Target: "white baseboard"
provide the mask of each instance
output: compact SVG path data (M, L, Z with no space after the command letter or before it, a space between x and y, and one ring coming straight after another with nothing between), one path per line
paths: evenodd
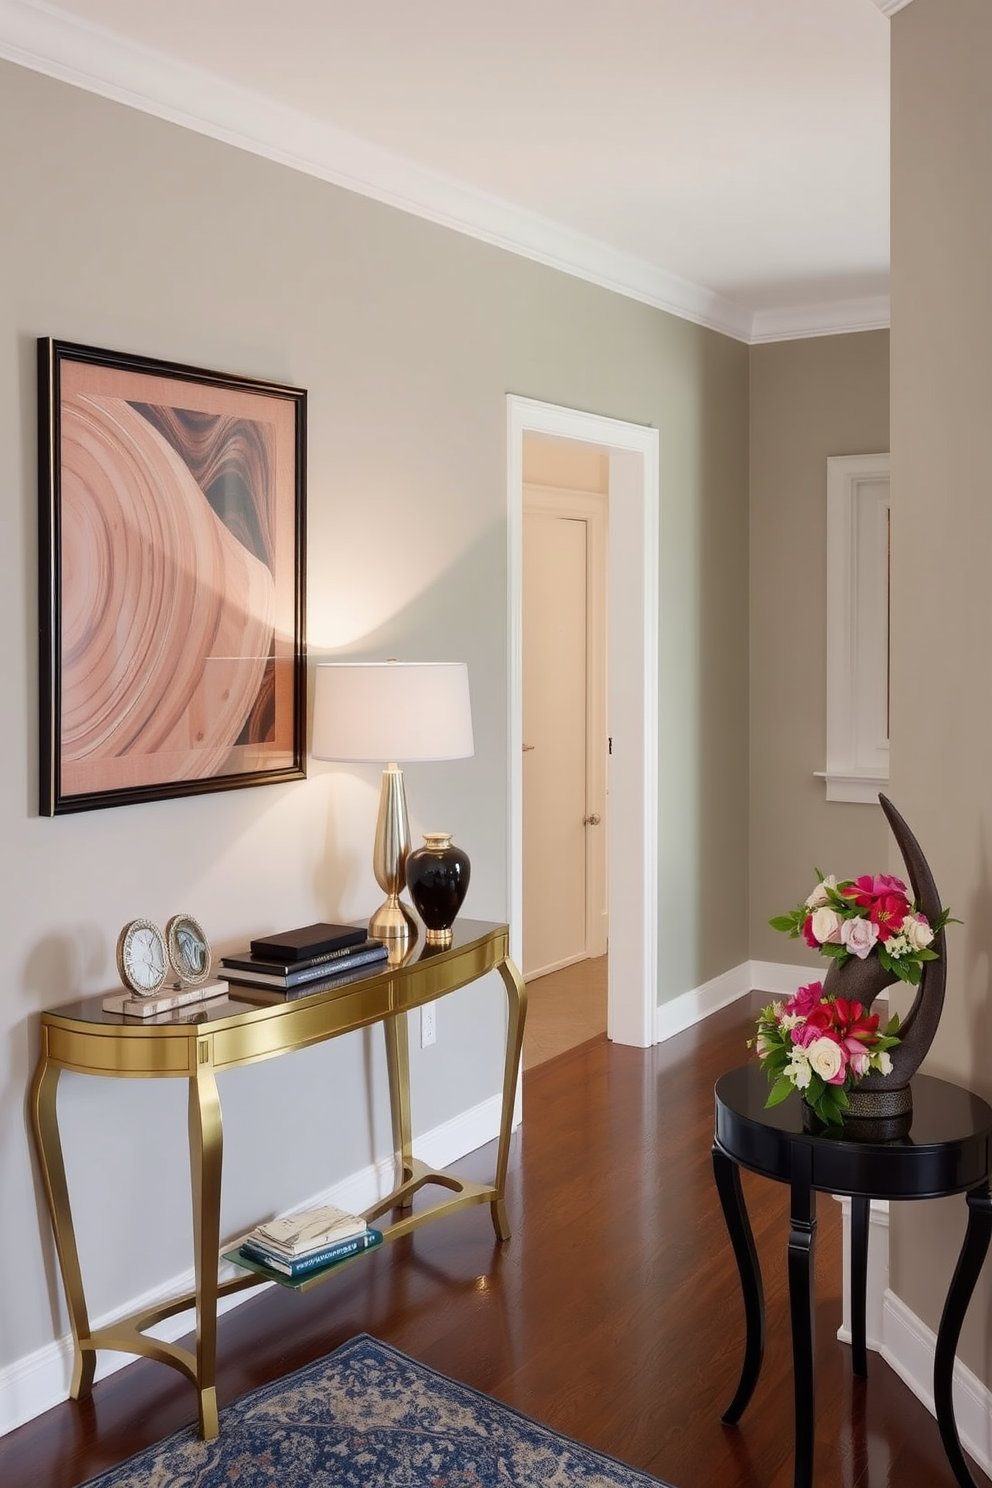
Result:
M815 967L760 961L749 961L740 964L699 987L682 994L656 1008L654 1042L662 1042L691 1027L707 1016L755 990L774 996L791 996L802 986L826 974Z
M67 1399L73 1360L72 1338L68 1334L0 1370L0 1437ZM442 1169L499 1136L501 1097L497 1095L414 1140L415 1155L433 1168ZM386 1158L300 1203L300 1207L332 1202L352 1211L364 1210L389 1191L396 1179L393 1158ZM114 1319L191 1290L195 1282L191 1268L138 1298L123 1299L113 1313L93 1320L93 1328L105 1326ZM169 1319L151 1332L171 1343L190 1331L195 1324L191 1311ZM103 1350L98 1354L96 1380L102 1379L131 1363L135 1356ZM221 1300L218 1311L223 1314L258 1294L256 1288ZM220 1270L221 1277L234 1275L237 1268L223 1261Z
M792 996L799 988L817 980L823 980L829 963L825 961L820 968L808 966L761 961L751 961L750 967L752 989L774 996Z
M704 1018L741 997L749 994L752 989L751 963L745 962L702 985L676 997L658 1007L655 1014L654 1043L660 1043L693 1026Z
M933 1415L933 1370L936 1336L892 1291L886 1291L883 1301L883 1345L880 1354ZM987 1475L992 1473L992 1390L958 1359L954 1366L952 1387L956 1425L961 1445Z

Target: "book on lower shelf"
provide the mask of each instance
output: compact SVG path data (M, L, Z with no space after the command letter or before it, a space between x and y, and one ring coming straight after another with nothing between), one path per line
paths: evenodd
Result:
M245 1238L257 1245L270 1248L287 1259L299 1257L320 1247L351 1238L366 1231L367 1225L363 1217L333 1204L324 1204L262 1222Z
M300 1280L327 1269L343 1261L378 1247L384 1241L382 1232L369 1226L362 1233L335 1242L295 1259L286 1259L246 1238L236 1250L224 1252L225 1258L253 1270L274 1273L276 1277Z
M365 966L371 966L388 958L388 947L381 941L365 938L361 944L299 966L269 962L249 954L221 958L218 975L229 981L245 985L255 985L280 990L288 990L323 980Z

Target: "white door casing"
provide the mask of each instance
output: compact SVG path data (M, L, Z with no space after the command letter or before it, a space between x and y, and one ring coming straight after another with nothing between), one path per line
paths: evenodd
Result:
M653 1043L657 987L658 779L659 435L657 430L508 394L508 721L508 854L511 954L521 961L523 886L522 863L522 594L523 438L528 432L592 444L609 455L609 533L608 622L609 732L613 739L607 848L610 943L608 1035L615 1041L643 1048Z

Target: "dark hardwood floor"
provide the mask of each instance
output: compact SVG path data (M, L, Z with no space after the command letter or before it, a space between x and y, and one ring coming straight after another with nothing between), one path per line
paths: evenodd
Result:
M718 1205L711 1172L712 1086L719 1073L748 1059L745 1046L760 1000L753 997L649 1052L613 1046L601 1037L528 1071L524 1081L525 1124L514 1140L508 1204L514 1234L505 1246L494 1243L488 1211L477 1206L393 1243L304 1295L271 1288L228 1314L220 1323L219 1393L221 1405L257 1384L284 1375L363 1330L568 1434L683 1488L792 1488L792 1389L786 1284L787 1194L780 1186L744 1175L766 1290L768 1340L762 1377L739 1427L725 1428L718 1419L734 1393L742 1355L743 1318L737 1274ZM824 1488L953 1487L934 1420L877 1355L869 1355L870 1380L852 1379L849 1349L835 1338L841 1315L840 1205L822 1197L817 1244L817 1406L816 1483ZM72 1488L194 1419L193 1392L181 1376L143 1360L99 1383L88 1401L63 1404L0 1440L0 1483L5 1488ZM491 1178L492 1146L458 1164L459 1170Z

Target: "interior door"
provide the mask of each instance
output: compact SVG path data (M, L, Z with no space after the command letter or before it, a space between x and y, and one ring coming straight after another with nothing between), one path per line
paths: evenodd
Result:
M525 508L523 543L523 779L524 977L532 979L593 955L605 954L605 723L595 721L604 709L599 661L605 652L605 637L595 638L600 601L598 576L605 567L605 553L597 556L597 544L606 541L603 503L547 493Z

